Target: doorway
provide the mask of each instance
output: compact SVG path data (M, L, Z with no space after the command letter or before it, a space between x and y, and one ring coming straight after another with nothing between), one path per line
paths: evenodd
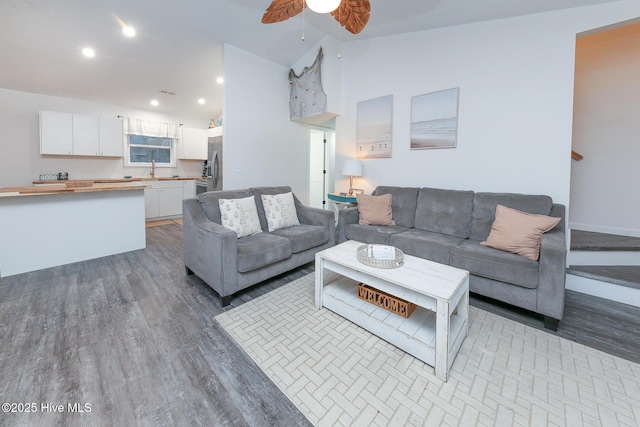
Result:
M637 160L640 156L640 146L637 141L640 128L637 118L640 113L638 74L640 70L640 61L637 54L640 41L640 22L623 22L618 25L579 34L576 41L573 132L572 149L584 156L583 160L571 162L569 227L578 230L636 237L640 237L640 224L637 213L640 208L640 195L634 190L640 182L640 171L637 166ZM610 208L619 205L619 210Z
M333 132L329 131L314 129L310 129L309 148L309 206L314 208L327 209L327 193L332 190L329 187L330 163L328 155L330 151L329 146L332 140Z

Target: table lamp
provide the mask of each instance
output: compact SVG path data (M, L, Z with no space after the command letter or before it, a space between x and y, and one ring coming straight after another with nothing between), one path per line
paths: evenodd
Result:
M356 177L362 176L362 162L359 160L349 159L345 159L343 163L342 174L346 176L349 176L350 180L350 186L348 194L349 196L353 196L354 190L362 191L363 190L353 188L353 176L358 176Z

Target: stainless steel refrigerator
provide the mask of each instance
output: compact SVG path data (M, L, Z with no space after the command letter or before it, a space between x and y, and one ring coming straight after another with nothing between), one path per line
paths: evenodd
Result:
M223 159L222 155L223 151L222 136L208 137L208 168L207 187L207 191L219 191L223 189Z

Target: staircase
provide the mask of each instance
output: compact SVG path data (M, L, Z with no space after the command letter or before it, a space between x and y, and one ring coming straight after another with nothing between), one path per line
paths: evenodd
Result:
M640 308L640 238L576 230L571 230L571 239L566 280L567 289L635 306Z

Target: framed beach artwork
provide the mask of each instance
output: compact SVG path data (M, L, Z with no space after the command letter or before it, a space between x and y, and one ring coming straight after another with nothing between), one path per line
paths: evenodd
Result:
M383 158L392 158L392 119L393 95L386 96L359 102L357 104L357 114L356 157L360 159Z
M459 87L412 97L411 106L411 120L410 135L411 149L455 148L457 141L458 106L459 92Z

